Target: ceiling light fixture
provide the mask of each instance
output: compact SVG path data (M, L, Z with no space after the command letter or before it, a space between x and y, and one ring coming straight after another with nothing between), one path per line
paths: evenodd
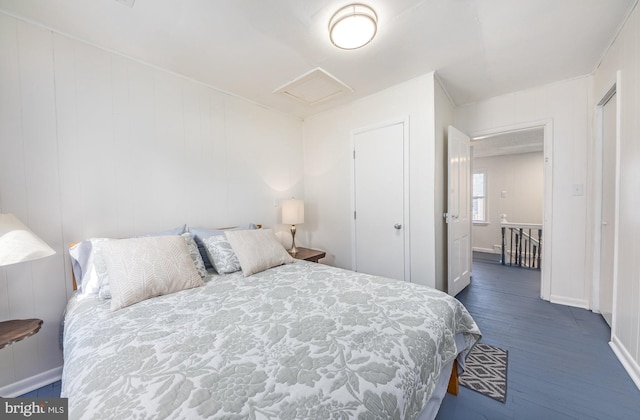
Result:
M353 3L341 8L332 16L329 22L329 34L331 42L338 48L349 50L360 48L368 44L375 37L377 30L377 15L373 9L366 5L358 3Z

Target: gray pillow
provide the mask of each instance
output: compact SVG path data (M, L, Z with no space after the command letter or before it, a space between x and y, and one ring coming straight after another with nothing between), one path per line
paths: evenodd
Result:
M226 274L235 272L240 270L241 268L240 264L226 236L224 234L206 237L203 241L207 254L214 268L218 274Z
M189 227L189 232L193 235L203 260L206 268L209 269L214 268L213 264L209 259L203 240L208 237L219 235L224 235L226 231L231 230L240 230L257 229L257 225L251 223L243 225L228 229L197 228Z

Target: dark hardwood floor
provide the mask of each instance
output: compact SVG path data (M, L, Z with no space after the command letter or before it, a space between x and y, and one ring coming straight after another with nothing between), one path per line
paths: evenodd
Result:
M623 368L608 345L611 331L600 315L581 309L549 303L540 299L540 272L532 270L503 266L484 255L476 255L474 258L472 284L457 296L470 312L483 332L482 341L508 350L507 401L503 404L462 387L458 397L446 395L437 418L441 420L504 419L640 419L640 392Z
M559 420L566 419L640 419L640 392L624 370L608 345L610 329L600 316L586 310L548 303L539 298L540 290L539 271L501 266L489 256L478 255L474 260L474 271L471 285L457 296L471 313L483 332L483 342L509 350L507 402L503 404L461 386L458 397L447 394L437 417L438 420L511 419ZM60 392L60 381L25 395L31 397L58 397Z

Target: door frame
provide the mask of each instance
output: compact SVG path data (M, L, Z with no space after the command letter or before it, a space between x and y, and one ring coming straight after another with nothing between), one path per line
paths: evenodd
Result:
M481 130L470 133L472 147L474 141L486 137L516 131L537 128L542 128L544 133L543 149L544 163L543 221L541 281L540 295L543 300L550 301L551 297L552 272L551 268L552 262L552 250L553 214L552 210L553 186L553 119L539 120Z
M404 116L361 127L351 130L350 135L350 152L351 156L350 173L350 177L351 241L352 268L357 271L356 236L356 225L354 216L356 210L355 187L355 137L359 134L399 124L403 124L403 176L404 186L403 202L404 212L403 216L404 244L404 281L411 282L411 263L410 240L411 232L409 200L410 175L409 166L409 147L410 143L409 138L409 116Z
M621 71L617 71L615 81L596 105L595 114L596 135L595 136L593 167L594 216L593 221L593 256L591 300L591 308L595 313L600 313L600 287L601 247L602 200L603 192L602 187L603 165L602 158L604 146L604 107L615 94L616 99L615 170L614 231L613 276L612 316L611 327L612 335L615 330L616 320L618 265L619 215L620 160L621 102Z

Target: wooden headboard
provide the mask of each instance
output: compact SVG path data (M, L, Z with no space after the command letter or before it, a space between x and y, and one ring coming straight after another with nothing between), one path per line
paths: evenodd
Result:
M75 276L75 273L73 269L73 263L71 269L72 277L73 291L77 291L77 284ZM74 242L70 244L69 248L70 248L78 244L77 242ZM71 257L70 260L71 262Z

